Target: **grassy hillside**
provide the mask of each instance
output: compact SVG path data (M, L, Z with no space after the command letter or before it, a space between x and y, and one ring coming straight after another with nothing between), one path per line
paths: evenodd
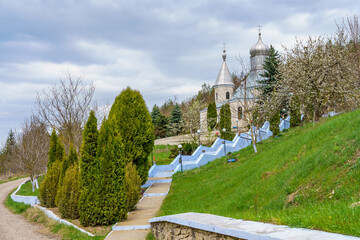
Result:
M281 224L299 227L303 227L360 236L360 206L351 207L352 203L360 202L360 110L323 120L315 125L309 124L305 126L291 129L278 138L273 138L258 144L258 154L254 154L251 146L235 153L239 161L235 163L227 164L225 158L218 159L201 168L174 175L171 189L162 206L159 215L166 215L187 212L196 212L216 214L223 216Z

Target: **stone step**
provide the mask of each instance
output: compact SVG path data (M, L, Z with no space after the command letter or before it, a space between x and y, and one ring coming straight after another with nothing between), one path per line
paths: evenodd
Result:
M132 225L130 226L113 226L112 229L114 231L120 231L137 230L145 230L150 229L150 225Z
M174 171L159 171L161 172L157 172L154 177L163 177L161 178L171 177L174 173Z

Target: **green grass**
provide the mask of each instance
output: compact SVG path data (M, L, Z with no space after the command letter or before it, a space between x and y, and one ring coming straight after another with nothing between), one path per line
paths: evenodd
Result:
M62 240L71 240L75 239L80 240L102 240L107 236L98 236L92 237L86 234L81 232L75 228L71 226L64 225L57 222L48 218L45 214L45 213L40 210L36 208L31 208L33 209L29 209L25 214L25 217L31 221L38 223L44 224L45 226L51 233L61 237Z
M323 120L314 126L310 124L300 127L290 129L278 138L272 138L258 144L258 154L254 154L252 147L248 147L234 154L239 161L228 165L225 158L218 159L198 169L174 174L171 189L162 206L159 215L165 215L189 212L208 213L235 218L282 224L297 227L302 227L346 234L360 236L360 207L350 207L351 203L360 202L360 110Z
M150 231L146 237L146 240L156 240L156 239L152 232Z
M13 190L7 197L5 201L5 206L13 212L13 213L18 214L24 213L25 211L31 207L32 206L23 203L19 203L12 200L10 196L16 190Z
M32 192L32 188L31 181L26 182L28 183L23 184L19 191L18 190L17 195L28 196L38 196L39 192L39 189L35 189L35 192ZM44 175L43 175L39 177L38 180L39 186L42 181L43 181L44 177Z
M171 163L174 159L175 158L170 158L170 148L173 146L171 145L155 145L153 151L153 156L155 159L157 165L166 165ZM151 163L151 155L150 153L149 160Z

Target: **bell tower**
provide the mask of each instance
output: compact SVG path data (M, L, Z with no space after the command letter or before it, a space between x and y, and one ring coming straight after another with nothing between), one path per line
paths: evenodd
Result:
M234 91L234 84L232 80L232 78L226 63L226 51L224 48L222 58L223 58L223 62L222 66L218 75L214 86L213 86L215 93L215 104L220 103L225 101L230 100L231 97L233 97Z

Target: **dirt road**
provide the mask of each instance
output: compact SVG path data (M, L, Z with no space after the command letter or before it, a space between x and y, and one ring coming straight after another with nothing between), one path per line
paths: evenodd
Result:
M13 181L6 183L0 184L0 240L40 240L57 239L52 236L44 234L47 233L42 226L38 224L32 223L26 220L25 220L23 216L14 214L4 206L4 202L8 194L26 179L18 179L20 180Z

